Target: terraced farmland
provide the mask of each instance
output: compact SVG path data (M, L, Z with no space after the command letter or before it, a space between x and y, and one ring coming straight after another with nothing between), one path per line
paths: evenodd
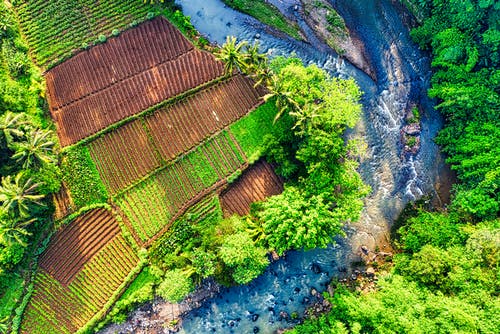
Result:
M127 27L134 21L143 21L151 8L141 0L116 1L110 0L53 0L49 1L41 0L18 0L15 5L21 25L22 31L30 45L33 56L39 65L46 66L51 64L71 55L76 49L80 49L86 43L91 43L102 34L109 36L113 29L122 29Z
M232 130L231 125L260 108L263 91L254 88L251 80L238 74L225 78L223 65L212 55L197 49L164 18L156 18L77 55L46 73L49 108L56 125L62 146L75 145L67 152L85 152L85 166L97 171L110 196L108 202L140 246L148 247L195 204L189 214L216 220L221 216L220 202L216 195L234 173L247 167L249 159L239 145L248 121ZM109 300L119 295L127 280L134 276L139 260L134 248L126 242L113 212L102 208L89 211L75 219L53 237L47 250L42 254L34 292L25 312L21 329L22 333L72 333L84 326L94 317L100 318ZM61 193L61 216L70 211ZM251 141L252 148L257 147L263 136L257 136ZM101 183L96 174L89 182ZM99 136L86 138L104 129ZM232 195L226 199L242 200ZM205 203L207 196L213 199Z
M70 60L57 66L46 74L47 92L51 114L56 123L61 145L66 146L74 143L127 117L140 112L156 104L213 80L224 74L223 65L209 53L193 48L189 41L166 20L159 18L145 23L138 29L111 39L106 43L80 53ZM153 34L157 30L162 34ZM165 52L170 47L173 51ZM132 66L133 62L141 65ZM130 55L124 55L130 50ZM156 42L150 43L153 38Z
M212 138L177 160L172 164L152 175L148 179L118 196L115 202L128 219L141 243L149 243L160 232L169 225L173 217L176 217L191 205L208 193L228 176L245 166L245 158L228 132L224 131L217 136Z
M240 75L236 75L229 80L199 92L174 105L160 110L146 119L148 126L162 156L167 161L184 152L214 133L245 115L262 101L258 98L264 94L254 88L251 80Z
M117 290L123 289L125 279L138 264L139 260L131 245L124 238L112 213L105 209L94 209L74 220L71 225L54 236L49 247L40 258L40 268L35 280L34 292L24 314L21 333L73 333L83 326L100 311Z
M231 216L232 214L245 215L249 213L251 203L264 200L267 197L281 193L283 190L283 180L276 175L271 165L264 161L262 161L247 169L242 175L234 184L230 185L226 191L220 196L222 208L225 216Z
M160 160L156 153L152 144L149 140L146 131L142 125L142 120L139 119L123 126L108 134L97 139L89 144L89 150L104 183L110 194L114 194L127 185L140 178L160 166Z

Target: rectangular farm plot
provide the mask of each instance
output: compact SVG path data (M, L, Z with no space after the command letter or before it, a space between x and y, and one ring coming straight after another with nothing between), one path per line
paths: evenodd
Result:
M116 198L115 202L128 219L135 232L139 237L141 242L148 242L170 223L170 221L188 208L192 204L209 192L227 177L245 165L245 158L238 146L228 132L224 131L215 137L211 138L201 145L178 159L172 164L160 170L141 183L121 194Z
M160 166L160 160L155 151L142 124L142 120L139 119L123 126L95 140L88 145L91 156L95 163L102 180L110 194L114 194L132 182L146 175L155 169Z
M113 29L120 29L127 28L129 24L135 20L141 21L145 19L147 14L151 9L150 5L146 4L141 0L116 1L112 0L49 0L21 0L16 2L15 6L23 33L26 37L37 63L43 66L49 65L53 62L70 55L77 49L82 48L83 44L93 42L101 34L109 35Z
M38 273L35 280L34 292L24 313L20 332L28 334L63 333L73 333L83 326L102 309L115 292L123 287L125 279L138 264L139 260L137 256L121 234L117 234L97 253L93 256L77 274L72 282L67 285L63 284L42 268Z
M162 156L167 161L172 160L177 156L195 146L209 136L242 117L259 104L262 92L254 88L251 80L241 75L236 75L228 80L192 95L181 101L158 111L146 118L146 122Z
M276 175L271 165L264 161L260 161L245 171L241 177L233 184L232 183L220 197L224 215L227 217L236 214L243 216L249 214L251 202L261 201L270 196L280 194L283 190L283 180Z
M58 109L75 101L112 85L127 78L165 62L170 61L193 49L193 45L171 24L163 18L157 18L142 24L136 28L126 31L119 37L110 38L105 44L98 45L77 55L48 71L45 76L52 110Z
M172 61L164 63L114 84L109 87L57 109L51 108L51 114L57 125L57 129L60 140L62 146L70 145L103 129L127 117L140 112L156 104L222 76L224 72L222 64L216 61L213 56L205 52L194 49Z
M50 274L64 285L68 284L82 268L87 261L93 256L113 238L120 233L120 229L116 220L112 213L106 209L102 208L92 210L78 217L67 226L53 236L49 246L41 256L39 261L40 267Z

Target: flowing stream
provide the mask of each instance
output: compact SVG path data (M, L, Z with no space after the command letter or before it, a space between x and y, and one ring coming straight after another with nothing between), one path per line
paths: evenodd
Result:
M435 183L439 181L443 163L437 147L432 141L442 124L439 114L432 109L432 102L426 96L430 75L429 60L410 39L408 29L402 22L403 14L398 4L390 0L344 0L330 1L344 18L348 26L365 45L367 55L373 67L377 81L339 57L317 38L301 17L300 0L270 0L287 16L296 19L309 42L298 41L272 31L257 20L228 8L220 0L176 0L196 28L211 41L223 44L228 34L251 41L258 39L262 49L272 55L288 55L295 54L307 63L315 63L339 78L354 77L364 93L362 101L364 108L363 120L350 135L363 136L368 144L368 151L361 164L360 171L364 181L372 187L372 192L366 200L361 220L347 228L347 238L339 239L336 246L304 252L289 252L285 257L271 264L265 273L248 285L225 289L183 317L181 333L275 333L278 329L292 327L302 315L306 307L317 299L311 293L311 288L322 292L333 277L346 277L351 261L357 260L361 244L371 249L388 242L389 226L407 202L427 193L433 193ZM403 157L400 133L407 110L417 103L421 108L421 148L417 154Z

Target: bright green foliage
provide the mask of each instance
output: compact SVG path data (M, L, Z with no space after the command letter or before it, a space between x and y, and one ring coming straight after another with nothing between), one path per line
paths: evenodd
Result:
M277 109L275 123L282 127L292 122L287 136L272 136L267 139L267 158L279 164L285 177L298 180L294 186L289 186L282 194L269 199L257 208L256 214L263 222L264 229L269 247L281 254L289 249L309 249L317 247L325 247L335 235L341 233L341 225L346 222L357 220L363 205L361 198L369 192L356 171L358 165L354 158L355 154L355 141L350 141L346 144L343 136L346 129L355 125L361 115L360 92L354 81L332 78L324 71L313 65L306 67L296 59L278 58L271 63L271 69L274 73L268 97L275 101Z
M26 134L26 141L24 141L14 144L15 153L12 157L17 163L21 164L23 169L26 169L34 167L40 167L44 164L48 164L55 163L57 160L53 150L56 143L52 138L54 134L50 131L32 130L31 132Z
M429 95L439 100L438 107L446 118L447 124L438 136L437 141L448 156L448 161L456 171L462 184L456 188L455 206L463 213L476 220L497 218L500 211L499 169L500 161L500 152L496 143L500 135L500 119L499 115L500 105L499 83L500 73L500 6L497 1L451 1L437 0L435 1L414 1L424 7L426 16L422 25L412 31L413 38L423 47L432 49L433 58L432 63L435 70Z
M129 312L139 305L150 300L154 297L154 286L158 283L156 277L150 272L150 268L146 266L129 286L117 301L109 313L105 322L110 321L117 322L119 323L125 321Z
M24 219L29 217L31 208L35 205L41 205L41 201L44 197L43 195L39 195L36 191L39 185L32 182L32 179L26 179L23 173L19 173L14 179L10 175L1 179L0 194L1 211L7 216L11 218L16 218Z
M77 146L66 151L62 161L63 178L69 188L73 201L77 207L81 207L97 203L106 202L108 195L105 187L101 180L98 172L93 162L87 147L83 146Z
M456 219L448 214L428 212L422 210L415 217L410 217L398 231L399 237L398 241L402 248L406 251L414 253L420 251L424 245L429 245L445 248L455 244L460 244L464 242L466 237L465 232L463 232L461 226Z
M215 55L217 59L223 61L225 65L225 73L228 74L232 73L235 69L242 70L245 66L245 61L242 53L243 49L248 43L244 41L237 43L236 37L232 36L227 36L226 41L220 49L216 51Z
M262 104L249 114L231 125L230 128L232 133L235 137L246 155L250 161L255 161L262 156L264 140L265 136L273 132L273 118L275 117L277 110L273 101L269 101L269 102Z
M185 296L193 290L192 280L185 274L180 270L176 269L174 270L170 270L166 272L164 280L160 283L156 291L159 296L170 302L178 302L182 300Z
M216 225L222 218L222 213L219 201L216 196L209 196L190 208L184 215L172 223L172 225L166 233L151 246L149 253L152 264L164 270L176 268L184 268L187 264L192 263L195 270L199 275L204 276L205 271L210 270L210 264L203 265L198 262L206 257L209 261L213 257L209 254L204 254L203 239L203 233Z
M75 49L79 49L86 43L91 43L97 40L101 34L105 37L110 35L113 29L123 29L128 27L131 23L145 20L148 12L155 10L152 6L140 0L118 1L104 0L98 1L54 0L48 1L18 0L15 6L21 23L21 27L35 56L37 63L43 66L51 66L63 60L71 55Z
M0 299L0 319L2 319L9 316L17 303L22 296L23 288L23 284L24 280L19 276L13 276L7 280L1 280L1 283L6 285L0 287L0 290L5 292Z
M380 290L375 293L370 293L359 297L342 288L337 290L332 301L333 309L329 314L322 316L318 319L309 321L295 328L291 333L301 334L318 333L381 333L495 333L499 325L498 318L489 318L493 315L478 305L472 304L458 297L431 293L398 275L389 275L379 281ZM495 302L491 299L485 301L485 305L493 306Z
M298 26L295 22L291 22L281 14L281 13L278 9L268 2L263 0L223 0L224 3L231 7L256 18L256 19L297 39L301 39Z
M310 249L318 247L325 247L333 241L333 237L342 233L342 225L343 219L339 219L337 210L330 210L330 204L326 201L322 195L307 196L304 192L294 186L288 186L281 195L271 197L260 205L257 215L263 222L264 231L267 236L267 242L270 248L274 250L280 255L290 249Z
M262 273L269 263L269 262L266 256L267 251L263 248L256 246L250 236L245 232L239 232L235 234L226 236L220 249L220 256L222 260L228 267L232 269L232 276L235 282L239 284L244 284L248 283Z

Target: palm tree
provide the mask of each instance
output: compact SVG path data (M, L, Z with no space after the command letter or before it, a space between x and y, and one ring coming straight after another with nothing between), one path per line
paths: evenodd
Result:
M33 166L39 166L45 163L52 163L56 161L54 154L54 150L55 142L51 140L52 131L48 130L47 131L39 130L32 130L24 141L14 144L15 154L11 157L19 163L22 163L22 168L27 169Z
M26 230L26 227L33 223L37 219L33 218L32 219L25 221L10 219L3 221L0 227L0 243L6 246L11 246L15 244L19 244L23 246L27 246L24 237L32 234Z
M15 114L9 111L4 116L0 118L0 145L6 148L12 144L14 137L22 137L25 133L20 129L20 125L25 124L25 122L21 120L26 116L22 113Z
M29 217L29 210L33 204L40 205L43 204L39 201L44 198L44 195L36 194L35 191L40 185L32 182L31 178L25 181L23 179L23 172L17 174L14 180L9 176L2 178L0 189L0 201L2 210L11 217L25 218Z
M224 62L225 64L225 74L233 73L234 69L238 69L242 70L245 66L245 60L242 51L243 47L247 45L247 41L243 41L238 43L236 37L232 36L227 36L226 42L224 44L215 54L216 58Z
M259 43L255 43L252 45L247 45L245 52L243 56L245 64L245 70L247 74L252 73L256 73L260 69L264 67L268 68L267 63L267 56L259 52Z
M297 112L301 110L300 105L294 100L292 92L286 91L281 80L274 74L270 79L270 83L267 87L270 93L266 94L263 98L266 103L270 98L275 98L276 104L278 111L274 119L275 123L286 111L291 112Z

